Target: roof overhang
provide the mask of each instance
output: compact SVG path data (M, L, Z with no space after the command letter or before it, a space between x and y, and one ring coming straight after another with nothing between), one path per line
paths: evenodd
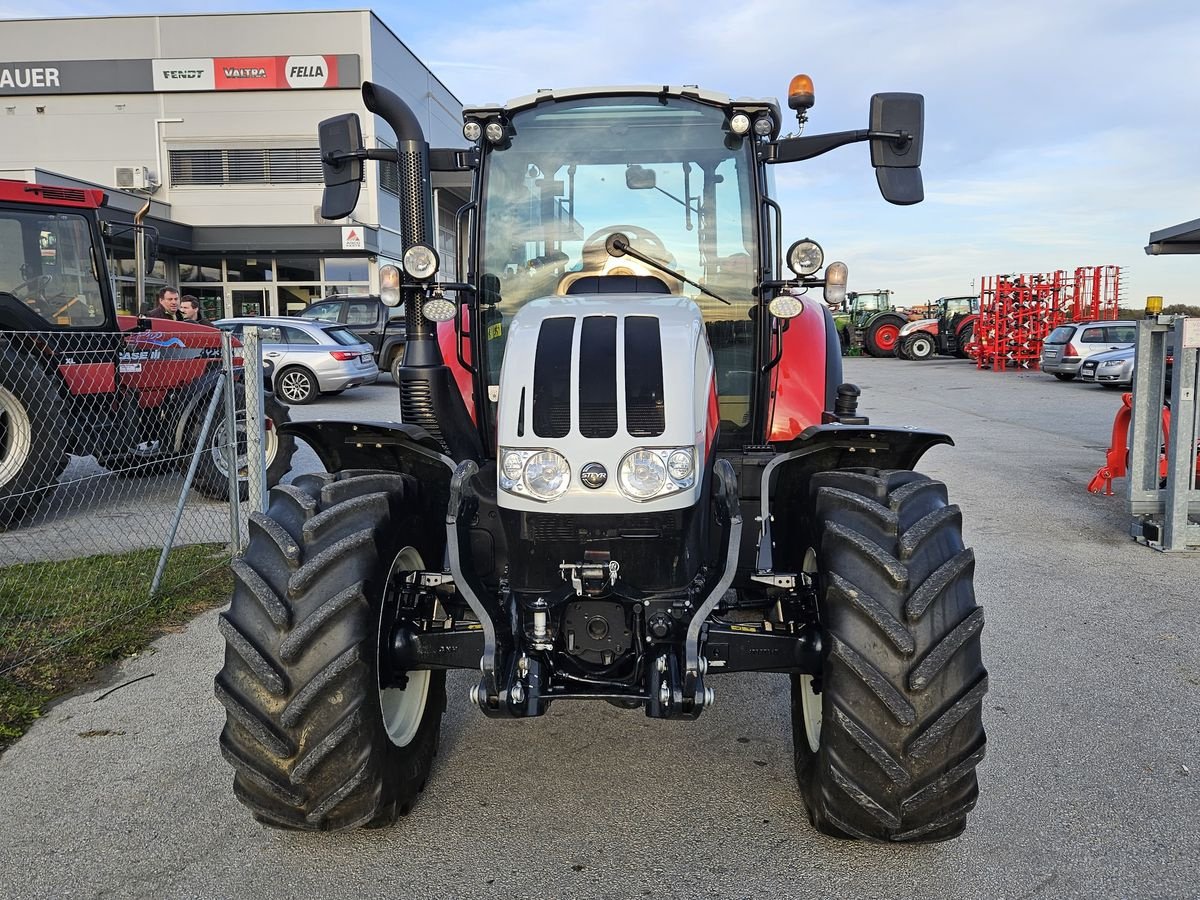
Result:
M1191 221L1153 232L1149 235L1149 242L1145 249L1146 255L1191 254L1200 254L1200 218Z

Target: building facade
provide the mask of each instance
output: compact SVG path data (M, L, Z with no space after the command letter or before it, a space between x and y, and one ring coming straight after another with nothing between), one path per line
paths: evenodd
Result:
M149 222L159 228L159 262L148 280L147 296L166 283L200 297L206 317L295 313L320 296L377 291L379 265L397 260L401 252L395 166L369 164L358 206L348 218L333 222L320 218L322 180L316 128L322 118L357 111L367 147L393 146L396 139L385 122L365 110L359 90L362 80L378 82L404 98L420 118L431 147L461 146L461 103L370 10L341 11L8 20L0 30L0 177L54 184L102 186L111 193L107 218L125 224L150 199ZM457 262L455 213L465 200L465 187L436 184L436 227L444 272L454 276ZM131 312L136 305L130 230L116 227L109 251L120 305Z

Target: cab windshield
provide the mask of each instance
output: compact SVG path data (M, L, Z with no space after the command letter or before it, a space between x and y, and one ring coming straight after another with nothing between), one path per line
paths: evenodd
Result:
M520 306L535 298L573 293L570 285L588 276L637 275L659 277L670 293L690 297L703 311L716 361L723 429L745 427L749 420L754 367L753 288L758 282L753 151L749 142L729 135L723 110L686 99L629 96L548 103L513 115L511 145L489 152L483 189L481 313L486 336L485 371L488 385L498 384L507 327ZM626 234L632 247L729 301L725 304L631 256L609 257L604 240L616 230Z
M97 277L92 249L92 232L86 217L75 214L40 213L35 211L0 209L0 305L18 304L33 312L50 326L76 327L102 325L106 319L103 298Z

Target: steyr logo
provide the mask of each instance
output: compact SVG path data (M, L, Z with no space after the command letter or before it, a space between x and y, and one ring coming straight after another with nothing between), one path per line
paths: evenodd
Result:
M580 477L584 486L591 489L597 489L603 486L607 480L607 472L604 466L596 461L583 466L580 472Z

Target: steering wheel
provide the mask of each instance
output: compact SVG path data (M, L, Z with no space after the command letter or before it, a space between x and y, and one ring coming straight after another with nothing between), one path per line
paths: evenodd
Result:
M27 290L31 297L35 297L45 299L54 280L55 276L48 274L44 274L29 278L14 287L11 293L16 294L23 290Z
M672 269L677 265L675 258L662 241L654 232L639 226L622 224L604 227L592 233L584 242L581 253L581 268L564 276L557 288L557 294L565 294L570 284L582 277L597 275L645 275L657 277L665 281L672 293L678 293L683 286L678 280L631 256L611 257L606 248L606 242L609 236L618 232L626 235L632 248Z

